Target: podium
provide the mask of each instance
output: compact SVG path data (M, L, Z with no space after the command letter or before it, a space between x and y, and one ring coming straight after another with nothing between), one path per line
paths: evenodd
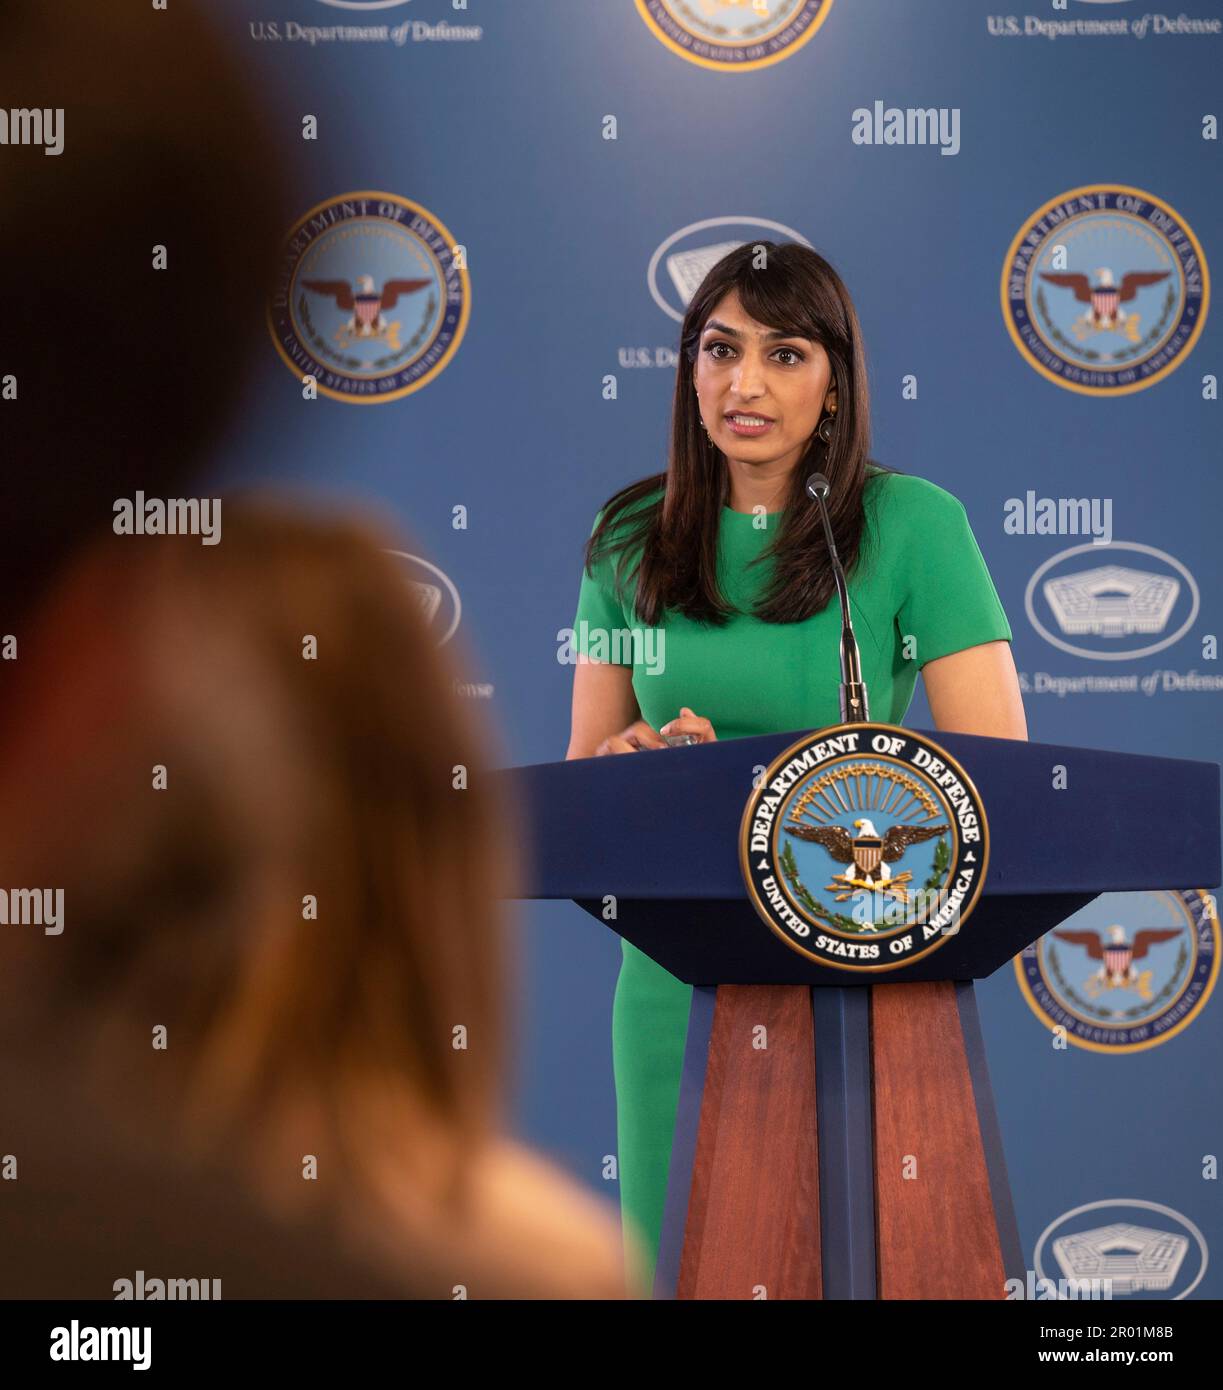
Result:
M806 958L768 929L749 901L738 861L740 824L755 778L806 731L496 771L507 804L524 818L524 898L571 899L694 989L654 1292L660 1298L1004 1298L1006 1280L1025 1273L1002 1150L972 981L988 976L1101 893L1220 885L1219 764L921 730L957 760L979 792L989 824L990 854L982 895L960 931L933 953L882 975L854 975ZM604 923L604 901L616 897L616 919Z

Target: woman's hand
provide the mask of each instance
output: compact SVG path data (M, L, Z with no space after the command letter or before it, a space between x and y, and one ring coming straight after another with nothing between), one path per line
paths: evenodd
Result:
M697 743L717 742L716 734L710 721L706 718L696 715L689 707L682 707L680 716L670 721L657 731L644 720L638 720L617 734L604 739L595 750L594 756L634 752L657 748L666 748L670 746L662 735L691 734Z
M682 706L680 716L663 725L660 731L661 735L691 734L696 735L696 742L705 743L718 741L710 719L695 714L690 708Z
M630 725L619 733L603 740L595 750L594 757L611 754L628 753L655 748L666 748L670 745L645 720L639 720Z

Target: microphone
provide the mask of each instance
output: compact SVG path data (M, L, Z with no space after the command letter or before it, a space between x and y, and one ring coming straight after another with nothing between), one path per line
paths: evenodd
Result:
M841 681L840 686L840 708L842 723L865 722L869 720L869 712L867 688L862 679L859 648L852 628L849 600L844 574L836 549L826 503L831 484L825 475L817 472L810 476L805 485L807 494L818 503L842 612L842 628L840 648Z

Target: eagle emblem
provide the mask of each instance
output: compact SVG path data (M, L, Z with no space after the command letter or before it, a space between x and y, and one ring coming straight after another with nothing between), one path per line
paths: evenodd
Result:
M1096 270L1097 283L1093 286L1087 274L1040 272L1041 278L1049 283L1072 290L1076 300L1088 306L1084 313L1073 321L1072 330L1079 342L1099 332L1122 332L1130 342L1139 342L1138 328L1140 317L1136 312L1126 313L1119 305L1133 301L1141 287L1157 283L1167 278L1171 271L1127 271L1118 287L1110 269L1105 267Z
M1084 991L1093 999L1113 989L1125 988L1137 990L1143 1002L1150 1002L1153 996L1150 987L1153 970L1138 971L1134 962L1145 958L1153 945L1173 939L1181 934L1182 928L1138 930L1131 941L1127 940L1125 929L1118 924L1108 927L1108 943L1102 941L1100 933L1093 930L1056 930L1052 933L1057 939L1085 948L1090 959L1102 962L1084 984Z
M355 290L346 280L302 280L303 287L311 292L332 298L339 310L352 310L351 316L334 335L338 345L344 349L356 340L384 340L391 351L399 351L399 320L387 321L382 312L396 306L401 295L413 293L432 284L429 279L393 279L386 282L380 291L376 289L373 276L362 275L357 278Z
M979 898L988 866L989 842L984 806L964 771L946 750L916 732L886 723L856 722L813 730L778 754L756 782L740 823L740 865L752 905L774 933L808 959L841 970L890 971L921 959L953 940Z
M882 837L870 819L862 817L852 822L857 835L851 835L849 828L838 824L813 825L793 824L785 827L787 832L799 839L823 845L833 860L847 867L842 873L834 874L826 889L835 893L837 901L843 901L856 889L885 892L905 904L908 900L908 892L905 886L913 877L907 871L893 876L889 866L901 860L909 846L935 838L948 832L946 823L931 825L893 824Z

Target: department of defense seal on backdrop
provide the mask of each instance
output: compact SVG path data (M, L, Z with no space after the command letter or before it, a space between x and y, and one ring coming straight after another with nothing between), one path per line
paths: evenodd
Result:
M471 310L469 274L455 256L455 242L440 220L420 205L393 193L369 191L343 194L318 204L302 217L287 236L276 266L276 281L268 306L268 325L279 354L296 377L314 376L323 395L350 403L369 404L399 399L432 381L453 357L463 336Z
M667 47L690 62L718 71L742 71L762 68L786 59L806 44L826 20L834 0L636 0L638 11L654 35Z
M740 827L740 864L749 898L764 922L794 950L819 963L851 971L878 972L900 968L929 955L958 931L975 906L984 885L989 855L988 825L980 797L964 770L938 745L913 731L889 724L859 723L819 730L787 748L771 764L748 800Z
M1201 890L1153 891L1103 894L1015 957L1014 965L1020 989L1038 1019L1048 1028L1063 1027L1069 1044L1091 1051L1116 1054L1148 1050L1180 1034L1200 1013L1211 995L1220 967L1220 927L1213 896Z
M1209 274L1202 248L1186 220L1158 196L1126 185L1096 184L1071 189L1043 205L1020 227L1006 255L1001 278L1001 307L1007 330L1022 356L1042 376L1071 391L1105 397L1127 394L1153 385L1182 364L1200 336L1209 306Z

